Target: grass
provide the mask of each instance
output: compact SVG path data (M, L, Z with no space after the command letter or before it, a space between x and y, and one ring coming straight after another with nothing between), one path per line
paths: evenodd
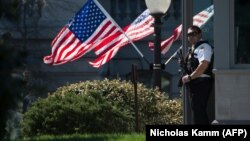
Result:
M30 138L25 138L20 141L145 141L146 139L145 134L137 134L133 133L135 134L86 134L82 135L78 134L70 135L64 135L58 136L50 135L46 135L38 137Z

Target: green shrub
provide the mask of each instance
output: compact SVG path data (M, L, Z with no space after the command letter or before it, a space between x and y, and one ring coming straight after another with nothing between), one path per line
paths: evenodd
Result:
M32 105L29 111L24 114L22 125L23 135L26 136L30 136L46 134L59 134L82 133L104 133L121 132L126 133L134 131L135 125L134 118L135 120L134 107L135 107L134 100L134 91L132 83L119 80L110 80L106 79L102 81L94 80L96 81L87 81L62 87L45 99L40 99ZM138 96L139 118L140 131L145 131L145 124L180 124L182 120L181 104L180 100L171 100L164 96L166 95L158 91L147 88L141 84L138 84Z

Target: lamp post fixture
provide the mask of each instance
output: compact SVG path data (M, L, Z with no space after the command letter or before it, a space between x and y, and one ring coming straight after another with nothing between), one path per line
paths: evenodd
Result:
M170 5L171 1L172 0L145 0L148 10L149 8L150 13L154 18L155 19L154 24L154 29L155 35L154 33L155 38L154 45L154 62L152 68L153 66L153 88L159 87L157 88L161 89L161 73L162 69L161 58L161 29L162 23L161 19L162 17L167 11Z

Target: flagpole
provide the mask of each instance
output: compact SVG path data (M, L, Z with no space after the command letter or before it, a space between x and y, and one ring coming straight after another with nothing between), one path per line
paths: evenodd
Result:
M177 49L173 55L165 62L165 66L166 65L171 61L171 59L177 55L178 51L180 51L181 48L182 50L182 46L180 46L179 49Z
M105 15L114 23L125 36L128 40L131 45L132 43L132 45L134 48L145 61L149 64L151 64L149 62L144 56L141 52L131 40L127 35L122 29L114 20L109 14L102 6L97 0L93 0L98 6Z

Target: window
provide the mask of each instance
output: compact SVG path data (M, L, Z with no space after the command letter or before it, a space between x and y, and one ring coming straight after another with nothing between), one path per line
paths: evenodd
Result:
M248 0L235 0L235 22L234 26L235 32L234 40L235 46L235 58L234 62L237 64L250 64L250 43L249 45L250 38L249 33L250 35L250 1Z

